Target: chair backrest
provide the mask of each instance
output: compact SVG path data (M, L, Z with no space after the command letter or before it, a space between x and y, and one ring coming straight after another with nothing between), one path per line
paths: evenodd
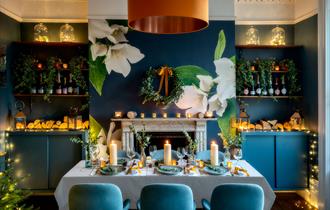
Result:
M153 185L148 185L143 188L141 192L141 199L140 197L141 205L141 210L194 210L194 206L193 195L192 190L188 186L181 184L151 184Z
M123 210L123 206L122 195L120 189L116 185L110 184L78 184L80 185L75 185L70 189L69 196L69 209L72 210Z
M232 209L239 210L263 210L264 206L264 194L263 189L259 186L255 184L224 184L216 187L212 193L211 202L211 210L234 210Z
M160 150L158 150L153 153L152 158L156 160L163 160L164 158L164 150L162 149ZM178 155L177 157L176 151L172 150L171 153L172 159L177 160L178 160Z
M206 161L210 160L210 150L206 150L204 151L198 152L196 155L196 159L197 159L201 160ZM219 152L219 162L223 162L225 159L225 157L223 153L221 152Z

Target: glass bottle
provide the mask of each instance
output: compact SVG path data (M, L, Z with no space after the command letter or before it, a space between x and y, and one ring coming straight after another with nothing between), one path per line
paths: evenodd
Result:
M62 89L61 80L61 76L60 71L58 71L56 85L56 94L60 95L61 93L62 95Z
M73 84L72 79L72 75L70 72L69 77L68 87L67 90L68 94L73 94Z
M256 95L255 86L254 88L255 83L254 82L254 78L252 74L251 78L252 76L251 80L252 78L251 83L251 89L250 94L251 96L255 96Z
M249 95L249 89L247 85L247 83L245 83L245 87L243 93L245 96Z
M63 79L62 94L67 95L68 93L67 83L67 79L65 76Z
M275 81L275 95L278 96L281 94L281 93L278 82L278 78L276 78Z
M272 77L270 77L269 83L269 87L268 92L271 97L274 93L274 90L272 84Z
M262 91L261 89L259 75L257 75L257 85L256 94L260 96Z
M281 91L282 95L286 95L287 93L287 89L285 87L285 78L283 74L282 79L282 87Z
M44 94L43 78L43 74L41 72L39 75L39 83L37 93L40 94Z

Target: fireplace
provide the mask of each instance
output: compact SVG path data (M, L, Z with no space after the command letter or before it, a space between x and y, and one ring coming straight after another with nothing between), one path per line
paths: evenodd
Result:
M188 144L188 142L183 132L149 132L147 133L151 135L150 145L154 146L154 144L157 148L158 149L163 149L166 139L167 140L171 143L172 147L172 150L176 150L179 147L186 147ZM139 147L136 141L133 142L135 142L134 145L137 151L140 152L139 149ZM195 139L194 134L195 136L194 132L188 132L191 138ZM147 147L146 151L147 155L149 153L148 149Z
M163 147L165 139L170 139L173 149L176 149L177 147L187 145L187 143L183 133L181 132L186 131L190 134L192 138L196 138L198 140L197 147L197 151L203 151L207 149L207 121L216 120L216 118L201 118L203 119L195 118L189 118L191 119L183 118L151 118L141 119L135 118L137 119L111 119L111 121L121 123L122 135L122 142L123 150L133 149L137 149L136 140L135 142L134 134L130 131L129 126L133 125L137 131L142 130L144 127L147 132L154 134L151 141L155 143L159 149Z

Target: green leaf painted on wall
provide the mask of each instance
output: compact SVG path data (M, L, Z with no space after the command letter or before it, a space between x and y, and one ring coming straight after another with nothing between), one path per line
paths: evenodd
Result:
M177 74L180 79L183 83L184 86L188 86L195 85L198 87L199 87L199 80L197 77L197 75L210 75L208 71L198 66L191 65L187 65L185 66L180 66L175 68L174 70Z
M228 100L227 99L228 105L225 112L224 112L223 116L218 118L218 124L221 131L224 135L225 136L230 136L235 134L235 132L231 127L230 123L232 118L236 118L237 104L236 99L234 98Z
M230 60L236 65L236 56L232 56L231 58L230 56Z
M99 134L102 129L104 130L102 126L98 123L92 115L89 115L90 125L90 131L91 135L95 135L93 136L95 137Z
M217 45L215 50L214 59L215 60L217 60L221 58L223 54L226 47L226 39L225 34L223 30L221 30L219 34Z
M102 94L102 90L105 79L107 75L108 74L104 63L103 62L103 61L105 57L104 56L102 57L96 57L98 58L94 61L91 59L90 58L89 65L89 79L91 83L96 90L99 95L101 96Z

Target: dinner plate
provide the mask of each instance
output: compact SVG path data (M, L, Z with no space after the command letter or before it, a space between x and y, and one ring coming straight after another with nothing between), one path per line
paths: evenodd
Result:
M125 168L121 165L114 166L106 165L108 166L101 168L100 166L99 171L99 173L102 175L115 175L123 171L124 171Z
M159 166L155 169L160 173L166 175L176 175L182 172L184 170L181 167L177 166L168 166L162 165L160 166Z
M228 169L224 168L226 167L220 166L215 167L211 166L207 166L204 168L204 172L205 172L211 175L222 175L226 173L227 171L228 173Z

